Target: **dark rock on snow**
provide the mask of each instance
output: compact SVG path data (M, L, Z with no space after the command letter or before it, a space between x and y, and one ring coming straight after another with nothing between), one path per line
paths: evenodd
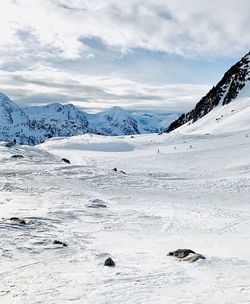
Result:
M107 206L104 201L103 201L99 199L94 199L96 200L92 200L89 204L85 205L89 208L106 208Z
M18 158L20 159L25 157L21 155L16 154L18 155L12 155L11 158L19 159Z
M14 139L13 142L10 142L5 145L5 147L9 148L15 146L16 144L16 139Z
M21 225L26 225L26 224L25 220L21 219L17 217L11 217L10 220L15 222Z
M192 263L198 261L200 259L205 259L204 255L198 254L192 250L188 249L178 249L174 251L168 253L168 256L174 256L178 258L183 261L186 261Z
M117 171L119 170L117 168L113 168L112 171L117 172L119 172L123 174L126 174L126 172L122 170Z
M187 256L191 253L195 253L195 252L189 249L178 249L176 250L168 253L168 256L174 256L179 258L183 258Z
M115 262L111 259L113 258L107 258L105 261L104 266L113 267L115 267Z
M54 245L63 245L61 246L66 247L69 246L65 243L61 241L55 240L53 242Z
M66 163L70 164L71 163L68 159L64 158L62 158L62 162L63 161Z

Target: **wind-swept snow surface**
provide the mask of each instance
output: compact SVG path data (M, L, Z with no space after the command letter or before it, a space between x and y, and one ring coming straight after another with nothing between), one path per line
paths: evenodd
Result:
M250 137L246 135L250 130L237 132L210 135L190 134L139 135L113 138L89 134L65 139L53 139L35 148L18 146L9 149L0 144L0 173L1 177L0 220L0 303L8 304L19 303L31 304L40 303L140 304L151 303L185 304L250 303L250 207L249 203L250 185ZM204 255L206 259L192 264L179 261L165 254L178 248L189 248ZM116 267L111 268L102 266L109 256L115 261ZM24 218L26 225L20 225L8 219L12 217ZM53 244L54 239L67 243L69 247ZM62 163L61 158L68 158L72 164ZM23 155L21 159L9 158L15 154Z
M201 118L193 124L189 122L175 130L174 132L189 133L197 133L198 134L202 132L205 133L207 132L215 134L232 132L239 131L244 131L247 125L250 130L250 97L242 97L224 106L217 107L212 110L205 116Z

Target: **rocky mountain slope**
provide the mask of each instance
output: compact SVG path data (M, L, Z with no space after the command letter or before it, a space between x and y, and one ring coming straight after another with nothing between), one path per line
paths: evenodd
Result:
M24 109L30 119L31 123L33 129L39 130L43 133L48 137L72 136L75 135L83 134L88 132L88 121L85 114L77 109L74 105L70 104L64 105L58 103L54 103L46 106L36 107L29 107Z
M248 96L250 97L250 91L246 87L250 86L249 79L250 81L250 53L248 53L238 62L229 69L224 75L217 85L212 88L196 105L194 109L187 113L181 115L178 119L171 123L166 132L170 132L183 125L188 122L193 123L197 121L207 114L216 107L220 106L224 106L228 104L236 98L240 96L245 87L245 97Z
M25 112L5 95L0 92L0 140L8 141L16 138L20 138L19 142L31 143L32 139L32 135L30 132L31 127L29 118ZM26 135L29 134L29 136Z
M112 107L112 108L104 112L99 113L95 115L89 115L90 127L93 132L108 135L120 135L125 134L127 135L138 134L140 133L138 129L137 121L134 119L133 115L123 109L119 107Z
M113 136L120 135L128 135L146 133L163 132L167 121L175 119L173 115L167 115L163 117L154 116L148 114L132 113L119 107L114 107L104 112L93 114L89 114L81 111L71 104L64 105L57 103L50 104L46 106L38 106L21 108L7 97L3 94L0 94L0 140L9 141L16 138L17 142L23 144L29 144L34 145L42 142L48 138L55 137L65 137L89 133L95 133L103 135L109 135Z

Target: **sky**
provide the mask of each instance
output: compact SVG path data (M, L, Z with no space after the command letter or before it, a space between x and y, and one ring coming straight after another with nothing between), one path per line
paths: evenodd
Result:
M88 112L94 112L104 110L113 106L119 106L131 110L165 113L182 113L190 110L209 89L218 82L229 67L250 51L250 0L244 0L161 0L32 0L0 0L0 91L7 95L21 106L47 104L52 102L71 103Z

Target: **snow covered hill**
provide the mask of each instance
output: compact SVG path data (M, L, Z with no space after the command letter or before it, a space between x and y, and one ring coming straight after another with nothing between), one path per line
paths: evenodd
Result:
M250 97L239 97L225 106L217 107L212 110L207 114L194 123L188 122L172 132L191 134L191 133L202 134L208 133L211 134L227 133L241 131L246 131L246 137L250 131Z
M250 52L239 61L239 62L234 65L226 72L224 76L218 84L209 91L207 95L202 98L197 104L194 109L186 114L182 114L178 119L171 123L166 132L170 132L188 123L188 125L193 124L195 125L198 120L197 127L200 125L199 120L208 122L208 119L201 119L215 109L215 114L218 108L221 108L218 113L223 117L225 112L227 113L229 108L226 106L232 102L235 104L243 101L244 106L246 109L246 113L249 112L250 98ZM214 125L213 129L217 129L216 125L217 121L214 122L213 118L214 118L213 114L209 116L213 120L209 120L209 123ZM234 107L240 107L242 112L243 110L241 105L237 105ZM235 114L233 119L237 120ZM241 97L245 97L244 101ZM248 123L250 125L250 117ZM227 120L230 121L230 118Z
M250 187L250 137L245 136L246 130L211 135L187 134L156 134L112 137L88 134L67 138L53 138L36 147L16 146L8 149L0 142L0 226L1 230L0 247L0 302L6 304L21 303L32 304L36 303L139 304L143 303L162 304L189 304L193 303L212 304L219 303L224 304L249 303L250 295L250 207L249 203ZM168 252L179 248L190 248L204 255L206 259L192 264L167 256ZM117 265L113 268L103 267L104 261L111 256ZM11 216L26 220L26 225L21 225L10 220ZM68 247L54 244L54 240L66 242ZM70 165L61 160L65 157L71 161ZM18 154L24 158L11 157ZM97 203L107 206L100 208Z
M58 103L54 103L46 106L41 106L27 107L22 109L19 107L4 94L0 94L0 140L13 140L15 137L19 143L33 145L42 142L51 137L65 137L88 133L96 133L104 135L127 135L147 133L157 133L165 130L166 122L171 122L176 117L173 115L165 115L162 117L146 114L132 113L119 107L114 107L104 112L93 114L89 114L81 111L71 104L63 105Z

